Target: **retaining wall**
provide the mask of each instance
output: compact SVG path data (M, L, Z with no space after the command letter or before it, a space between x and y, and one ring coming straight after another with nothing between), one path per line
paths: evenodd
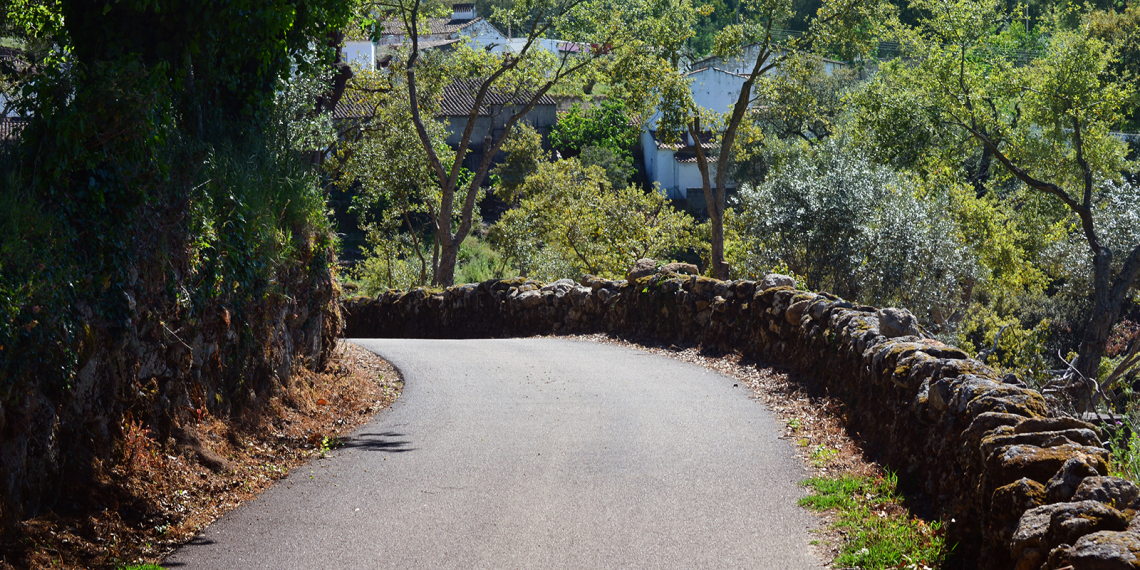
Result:
M1140 538L1140 488L1128 481L1108 476L1108 455L1094 426L1070 418L1050 417L1041 395L983 365L958 349L917 335L919 330L894 311L854 305L828 294L796 291L786 276L769 276L762 282L724 282L667 271L626 281L610 281L587 276L577 283L566 279L546 285L521 278L455 286L442 292L392 290L376 299L345 302L345 337L493 338L540 334L605 332L662 342L697 343L795 369L813 378L844 403L848 429L858 434L885 465L898 472L901 484L923 494L948 523L950 543L957 543L950 566L968 568L1084 568L1139 568Z

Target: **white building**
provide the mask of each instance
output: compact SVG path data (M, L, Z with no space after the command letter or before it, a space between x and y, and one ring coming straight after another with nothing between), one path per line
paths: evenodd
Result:
M689 200L690 205L704 204L703 185L695 152L694 141L686 133L683 144L664 144L658 136L656 126L661 114L658 110L647 120L641 135L641 144L649 183L657 183L667 198ZM745 80L745 76L709 66L690 71L686 76L690 81L690 88L695 103L700 107L722 113L731 112ZM707 139L701 144L706 153L713 149ZM715 160L709 164L710 177L715 177ZM736 183L729 181L727 186L734 187Z
M650 183L658 183L668 199L687 199L691 209L702 210L704 202L703 186L692 141L687 135L683 144L671 145L663 144L657 134L657 122L662 115L658 110L645 122L641 140L647 175ZM690 81L690 88L694 102L699 107L724 114L731 113L747 76L752 70L760 49L758 45L745 46L740 55L727 59L712 57L696 62L686 76ZM844 64L835 60L822 59L825 72L831 73ZM710 177L715 178L715 160L709 164ZM725 184L729 190L735 188L735 182L730 180ZM777 51L772 57L784 56L784 51ZM711 150L711 146L706 142L703 148Z
M741 53L736 56L726 59L714 56L692 63L691 69L699 69L707 67L715 67L733 73L745 75L751 73L761 49L760 44L750 44L742 49ZM812 55L812 57L822 62L826 73L830 74L840 67L844 67L848 64L839 61L820 57ZM784 57L788 51L776 48L768 58Z
M455 4L451 17L428 19L426 28L419 30L418 43L421 50L445 49L463 40L469 41L472 47L498 53L507 51L518 53L526 46L527 38L513 38L505 34L484 18L477 15L474 4ZM377 65L384 66L394 49L407 43L407 37L401 23L394 21L384 22L384 31L379 42L375 43L368 40L346 40L343 50L345 62L355 62L375 70ZM586 48L578 44L545 38L536 38L531 49L541 49L557 55L579 52Z
M424 50L446 48L466 38L476 45L486 45L491 44L506 45L510 39L485 19L477 16L474 4L454 4L451 17L427 19L426 26L418 31L418 47ZM384 66L396 48L407 43L407 36L401 22L389 20L383 23L384 28L379 42L374 43L367 39L346 41L342 51L345 62L354 62L365 68L375 70L377 65Z

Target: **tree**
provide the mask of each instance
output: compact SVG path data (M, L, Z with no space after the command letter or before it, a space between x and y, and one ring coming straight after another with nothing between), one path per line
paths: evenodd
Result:
M270 105L277 80L288 76L294 66L301 62L297 55L312 51L314 45L325 46L329 36L344 28L351 12L351 0L210 0L199 2L185 2L178 0L126 0L111 2L92 0L62 2L62 20L74 59L88 68L98 61L111 61L130 56L139 56L148 67L161 68L171 82L176 83L184 121L196 125L203 114L213 108L230 116L265 112L265 106ZM320 65L332 60L335 49L326 46Z
M538 169L539 165L547 161L547 153L542 147L541 135L532 127L525 123L520 123L503 144L502 149L506 156L504 161L493 168L491 174L497 182L496 188L501 198L508 202L513 202L517 199L526 179Z
M1140 3L1132 0L1122 12L1101 10L1091 13L1088 18L1089 34L1106 42L1116 51L1117 56L1109 65L1109 71L1118 82L1126 84L1140 80ZM1120 130L1133 133L1140 131L1140 101L1134 100L1125 111L1125 119Z
M423 286L428 282L438 266L440 247L438 239L434 240L430 262L426 255L419 225L413 221L425 215L430 219L438 218L440 206L438 183L412 122L408 99L403 92L402 58L394 58L386 71L355 69L346 87L349 99L360 112L360 117L348 121L342 126L338 142L324 167L341 190L357 189L354 202L374 255L383 258L367 267L384 272L386 279L371 279L377 282L382 281L390 287ZM433 116L440 109L438 96L425 98L422 110L426 116L422 123L437 156L449 159L452 151L446 144L446 125ZM413 257L419 261L416 279L397 278L393 267ZM421 88L428 93L441 93L446 77L436 74L421 80ZM440 54L430 54L429 58L438 58Z
M421 74L425 69L419 37L426 24L425 18L442 7L419 0L377 0L366 4L366 11L396 23L409 42L404 87L416 132L438 182L441 198L438 214L433 217L434 229L441 247L439 263L433 278L433 284L449 285L453 282L459 246L472 230L474 208L494 157L519 121L557 84L572 80L588 71L623 41L624 28L618 24L636 3L588 2L584 0L541 0L515 3L508 8L495 11L500 23L510 26L526 42L517 53L507 51L500 54L460 46L453 56L453 79L468 79L469 95L473 103L452 158L442 157L435 151L423 112L424 94L420 93ZM492 107L492 122L497 123L505 116L500 134L489 133L482 142L483 156L469 178L464 176L463 160L479 141L472 141L480 112ZM554 55L539 48L538 39L554 36L576 47ZM374 26L373 39L381 39L385 23L381 21ZM496 96L504 98L509 104L488 105Z
M918 177L875 164L840 140L828 139L813 147L807 147L788 159L763 184L742 189L740 215L748 246L748 273L761 275L780 265L803 277L811 290L829 290L866 304L906 306L942 325L938 316L952 313L963 307L963 290L973 281L978 268L969 250L959 238L945 203L947 196L925 198Z
M519 207L509 210L490 230L491 241L507 256L513 259L522 273L548 280L577 276L584 272L610 278L622 278L633 263L644 257L661 257L692 244L693 218L673 209L658 191L646 192L635 186L611 187L604 171L599 166L588 166L573 158L554 162L542 162L519 190L521 198Z
M710 219L712 276L726 280L731 272L724 254L724 222L726 178L738 132L753 102L753 90L759 78L781 66L792 54L802 50L814 50L850 60L867 52L873 46L878 24L892 11L889 3L872 0L829 0L823 3L810 24L810 31L800 38L781 43L780 27L794 15L792 0L755 0L738 6L738 23L727 26L717 34L713 52L717 57L728 58L741 56L748 47L756 53L731 111L726 114L698 107L692 98L675 55L679 47L671 44L662 45L660 51L665 66L671 64L671 71L657 92L663 116L658 125L658 133L668 140L678 141L686 135L692 140ZM715 133L711 157L697 141L707 140L706 132Z
M926 13L918 27L898 26L896 33L908 60L886 63L872 85L873 92L895 94L877 101L861 99L856 126L873 144L888 148L912 146L915 139L937 138L947 131L960 133L984 146L1006 174L1072 215L1092 259L1093 309L1072 368L1080 378L1095 379L1111 328L1140 271L1140 243L1126 245L1121 258L1104 239L1099 195L1131 165L1125 159L1126 145L1109 132L1122 120L1122 112L1135 90L1108 72L1116 53L1103 41L1091 35L1087 25L1074 30L1053 24L1044 39L1040 56L1024 64L1020 52L1005 49L999 27L1011 17L997 0L963 3L940 0L916 0L911 4ZM1087 406L1093 389L1087 380L1076 380L1074 387L1080 401Z
M551 145L565 157L574 157L579 155L585 147L594 147L603 148L618 156L629 156L639 134L639 128L627 113L625 103L619 99L606 99L594 106L583 110L580 104L574 103L569 111L560 117L550 134Z

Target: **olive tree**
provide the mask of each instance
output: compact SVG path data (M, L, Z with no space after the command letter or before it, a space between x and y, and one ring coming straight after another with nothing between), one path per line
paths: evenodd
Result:
M707 140L706 132L713 135L712 152L706 152L702 144L693 144L708 210L711 230L711 267L713 277L728 279L730 271L724 252L724 223L727 176L740 129L756 100L756 86L763 76L777 69L798 52L815 50L847 59L858 58L872 47L878 25L891 11L890 3L877 0L825 0L810 22L810 31L802 37L790 39L781 33L782 26L794 16L793 0L748 0L738 6L738 22L722 29L715 37L714 55L725 59L748 56L747 67L736 101L728 113L702 108L695 103L689 90L682 58L678 57L681 46L671 40L662 41L656 50L663 70L653 91L662 114L657 131L666 141L678 142L687 135L692 141Z
M662 257L692 244L694 230L692 217L673 209L658 191L646 192L633 185L612 187L604 169L595 165L586 165L574 158L553 162L542 162L518 190L519 206L507 212L490 230L491 239L503 254L513 259L520 272L547 280L577 276L586 273L612 278L621 278L633 263L644 257Z
M440 195L439 210L432 218L440 249L440 260L432 278L433 284L450 285L454 279L459 247L473 229L474 211L484 181L496 155L514 128L556 84L571 82L589 72L624 42L628 28L620 23L636 10L639 0L520 0L495 9L495 18L525 40L520 50L496 52L461 45L452 57L451 77L454 81L464 79L472 104L454 152L443 156L437 151L427 124L431 121L423 110L428 95L422 92L423 73L433 73L426 69L424 53L418 37L426 31L427 17L445 11L442 5L423 0L374 0L365 4L365 12L376 15L373 38L379 41L390 23L395 23L408 44L402 94L408 99L411 121L438 185ZM492 121L504 125L499 132L490 131L482 141L473 140L482 110L492 107ZM553 54L542 49L539 40L554 36L575 47ZM481 143L483 156L468 176L463 165L469 152ZM506 98L511 104L489 105L496 96Z
M961 308L964 298L962 287L976 276L977 266L969 250L960 239L943 203L938 198L926 196L916 178L875 163L837 140L829 139L814 149L807 149L786 160L762 185L741 188L740 221L747 245L745 260L758 275L781 265L806 279L807 288L828 289L849 299L871 304L897 304L915 309L926 321L938 323L941 317Z
M1113 49L1082 26L1072 30L1056 24L1044 38L1040 54L1026 62L1023 54L1004 49L999 30L1011 18L1000 1L956 2L949 0L914 0L911 5L925 13L917 27L897 26L897 37L906 57L884 65L870 88L884 97L867 97L858 101L857 128L878 148L915 148L915 140L928 140L942 132L960 133L981 144L1006 175L1052 201L1073 217L1075 229L1084 241L1091 266L1092 312L1072 368L1074 392L1087 405L1107 341L1124 301L1140 275L1140 242L1110 244L1104 236L1105 207L1135 208L1135 204L1111 206L1097 198L1132 166L1125 160L1127 145L1112 134L1135 89L1107 71L1116 57Z

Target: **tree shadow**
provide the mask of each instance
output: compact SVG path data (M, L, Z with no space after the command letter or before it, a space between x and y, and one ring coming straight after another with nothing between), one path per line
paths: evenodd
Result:
M410 447L411 442L400 438L405 438L406 434L390 432L382 433L362 433L346 439L339 449L359 449L392 453L400 453L412 451L418 448Z

